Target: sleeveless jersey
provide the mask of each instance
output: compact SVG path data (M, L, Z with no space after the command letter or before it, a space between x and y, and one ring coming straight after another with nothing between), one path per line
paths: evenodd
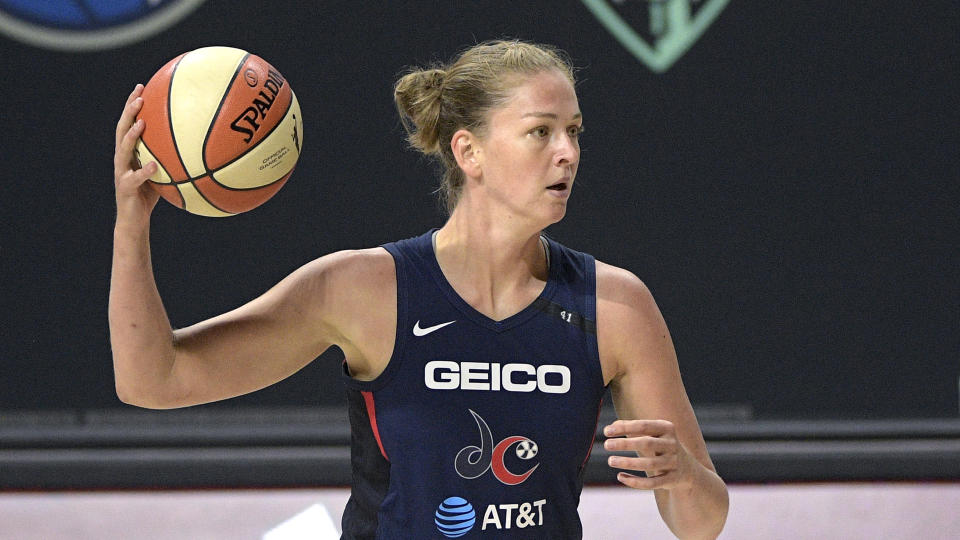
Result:
M397 329L394 351L384 372L372 381L362 382L343 374L348 390L352 445L352 491L342 519L343 538L411 539L476 538L582 538L582 528L577 509L582 488L582 473L592 447L604 388L596 341L595 259L549 240L549 280L539 297L522 311L501 321L492 320L467 304L446 280L434 255L432 232L383 246L394 257L397 280Z

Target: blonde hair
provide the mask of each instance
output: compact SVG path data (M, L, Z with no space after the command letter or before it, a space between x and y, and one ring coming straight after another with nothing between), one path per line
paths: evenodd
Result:
M528 76L550 70L559 70L575 85L573 65L563 52L551 46L514 40L497 40L484 42L464 50L450 64L410 69L401 76L394 86L394 100L411 145L424 154L438 159L443 171L439 193L448 212L452 212L458 201L464 182L463 172L456 163L450 144L453 134L460 129L467 129L479 136L483 136L489 111L507 102L511 90L522 84L524 75Z

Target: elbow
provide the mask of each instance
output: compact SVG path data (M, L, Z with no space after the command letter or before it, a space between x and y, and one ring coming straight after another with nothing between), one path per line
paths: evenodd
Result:
M115 390L117 397L122 403L130 405L138 406L139 400L136 390L136 387L123 377L120 371L117 367L118 362L115 354L114 359L114 374Z
M710 540L714 540L718 538L724 529L727 517L726 509L718 520L714 522L713 527L709 530L707 532L703 538Z
M136 400L134 396L126 387L122 386L118 379L115 383L115 391L118 399L123 403L129 405L136 405Z
M178 407L171 374L173 362L162 357L154 357L143 354L136 355L122 354L114 349L113 358L114 388L117 397L122 403L133 406L150 409L166 409Z
M129 383L117 378L115 382L115 389L117 397L122 403L141 408L159 410L176 408L180 406L168 399L164 399L160 393L156 392L151 392L139 385Z
M718 538L724 529L727 520L729 509L729 494L724 482L723 488L719 494L719 498L713 520L710 521L703 538L712 540Z
M682 531L678 530L673 527L669 527L676 537L681 539L700 540L716 540L721 534L725 526L727 516L726 507L723 512L714 519L701 522L694 530L686 531Z
M124 384L119 380L117 380L115 385L116 395L121 402L128 405L144 408L157 408L150 405L150 400L141 392L136 391L136 389L130 387L130 385Z
M711 470L708 476L709 481L680 494L681 501L671 496L662 500L665 504L661 508L661 514L667 526L677 538L695 540L715 540L720 536L726 524L729 508L729 493L723 480Z
M726 524L729 512L729 495L728 491L724 488L724 495L722 511L720 518L717 525L716 532L716 536L719 536L723 530Z
M147 408L146 402L143 397L127 385L122 384L120 380L117 380L115 386L117 398L123 403L129 405Z

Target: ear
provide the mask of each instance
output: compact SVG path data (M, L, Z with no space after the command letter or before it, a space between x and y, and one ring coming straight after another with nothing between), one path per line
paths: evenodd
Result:
M476 136L466 129L461 129L455 132L451 140L451 148L457 163L467 177L476 178L480 176L481 172L481 151Z

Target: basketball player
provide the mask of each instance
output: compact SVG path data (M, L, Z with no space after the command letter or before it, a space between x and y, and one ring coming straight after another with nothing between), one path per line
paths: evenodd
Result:
M343 516L343 538L581 538L577 508L604 388L609 387L620 419L604 428L605 448L622 453L608 461L624 486L653 491L661 514L668 527L681 538L715 538L723 528L729 503L725 484L715 471L682 383L671 338L650 292L636 276L541 236L541 230L563 218L577 172L582 119L569 62L551 47L502 40L474 46L443 68L410 71L395 84L395 100L415 148L439 159L446 169L442 183L451 215L441 229L380 247L334 253L306 264L258 298L237 309L183 329L172 330L152 276L148 231L157 195L143 183L157 168L152 162L137 170L132 151L144 124L133 121L142 104L140 85L131 94L117 126L115 164L117 214L109 312L117 393L124 402L147 408L181 407L239 396L284 379L334 345L343 351L352 435L353 490Z

